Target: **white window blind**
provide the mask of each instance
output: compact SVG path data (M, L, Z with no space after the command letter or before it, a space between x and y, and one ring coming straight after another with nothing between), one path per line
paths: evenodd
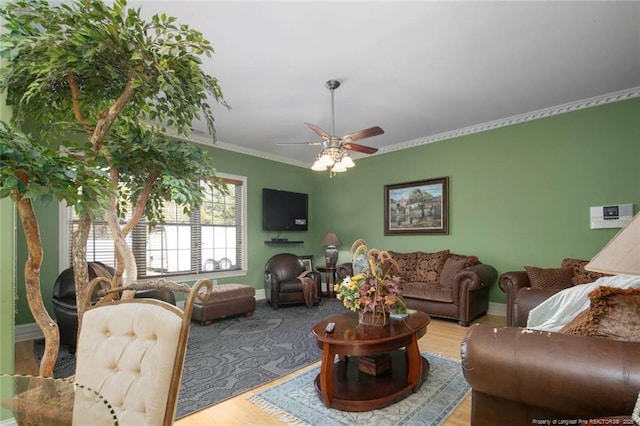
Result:
M183 213L182 207L172 202L164 203L163 208L166 222L150 229L145 221L141 221L127 237L127 243L132 247L138 270L138 278L157 276L172 276L240 270L246 267L244 258L246 235L243 220L246 216L245 193L245 178L222 175L217 176L226 183L228 193L207 189L201 206L189 216ZM87 261L100 261L115 268L115 256L113 242L108 224L101 220L95 220L87 244ZM72 233L78 225L76 214L70 209L67 233L71 242ZM69 242L69 264L71 264L71 246Z

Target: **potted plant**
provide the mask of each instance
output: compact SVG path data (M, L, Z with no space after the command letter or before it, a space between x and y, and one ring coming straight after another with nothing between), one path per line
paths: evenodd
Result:
M117 263L115 282L124 277L126 285L136 280L137 272L133 254L125 241L126 232L144 215L157 221L163 220L149 200L166 198L168 193L174 193L178 202L188 206L196 204L202 189L197 185L185 187L184 182L193 178L194 168L173 169L144 166L140 161L147 158L155 167L164 160L160 156L133 157L132 153L166 142L160 135L169 126L174 127L178 135L188 135L192 121L201 117L205 120L214 141L213 113L208 102L212 99L226 106L218 81L201 70L201 58L213 54L213 48L200 32L176 23L174 18L160 14L146 21L141 18L140 11L128 8L125 0L116 0L110 5L98 0L80 0L51 4L43 0L22 0L2 5L5 30L0 37L2 43L0 53L5 62L0 72L0 92L6 93L6 103L13 108L12 124L37 129L25 140L35 147L70 135L77 140L83 134L88 143L76 146L69 159L74 165L99 160L101 169L108 171L109 185L68 186L73 190L96 190L96 200L108 200L100 205L114 240ZM72 244L74 276L80 328L88 281L87 259L85 249L93 217L100 211L88 209L72 198L59 197L75 207L80 219ZM171 151L163 151L164 155L174 155L170 162L182 159L184 165L199 161L196 167L205 179L213 178L215 171L208 159L196 150L190 150L184 146L173 145ZM52 342L51 333L45 333L46 352L55 352L55 356L42 359L41 374L51 375L57 353L57 342ZM41 245L29 247L28 269L39 276ZM121 228L118 219L122 207L133 201L134 220ZM52 321L40 318L44 309L30 307L41 328L48 327ZM10 179L4 181L6 196L15 186ZM123 192L124 184L134 185ZM185 188L182 192L174 190L178 187Z

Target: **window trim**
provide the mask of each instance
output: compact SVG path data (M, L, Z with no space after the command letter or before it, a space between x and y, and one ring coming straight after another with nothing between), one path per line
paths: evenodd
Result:
M242 196L241 222L242 246L240 251L242 263L242 269L218 271L208 271L195 274L193 273L178 275L174 275L165 278L178 282L193 281L202 278L216 279L221 278L246 276L249 268L249 262L247 254L248 250L247 245L248 240L247 229L247 198L248 190L247 177L243 176L216 172L216 176L221 178L240 181L243 187ZM59 257L59 270L62 271L70 267L68 254L71 249L71 243L70 238L60 238L60 236L69 236L68 226L70 217L70 210L67 206L65 201L59 202L59 223L58 227L59 233L58 243ZM146 277L139 280L141 282L152 281L159 277Z

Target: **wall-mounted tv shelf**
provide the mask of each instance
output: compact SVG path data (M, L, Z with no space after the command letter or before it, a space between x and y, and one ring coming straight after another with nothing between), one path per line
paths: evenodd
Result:
M268 240L263 242L268 245L284 245L299 244L303 244L304 242L305 241L297 240L277 241L272 241Z

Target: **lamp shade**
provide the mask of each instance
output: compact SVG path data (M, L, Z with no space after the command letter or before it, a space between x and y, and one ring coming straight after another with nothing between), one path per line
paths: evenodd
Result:
M332 232L327 232L323 237L320 242L321 245L326 246L332 246L336 247L341 245L342 243L336 233Z
M640 214L636 214L633 219L618 232L607 244L585 267L585 269L596 272L611 274L634 275L640 275Z

